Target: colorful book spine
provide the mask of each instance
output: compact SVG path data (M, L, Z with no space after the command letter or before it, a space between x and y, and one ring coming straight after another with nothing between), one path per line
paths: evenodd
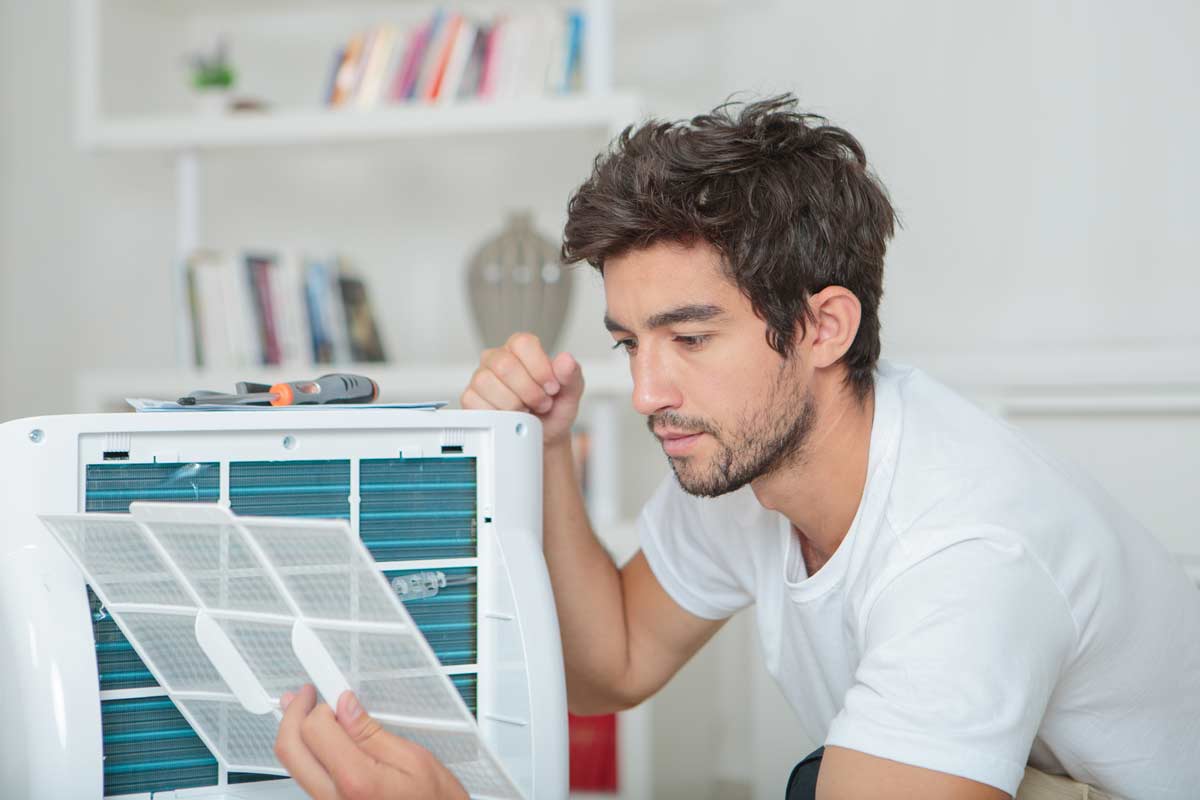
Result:
M432 102L436 100L441 87L446 68L463 19L461 14L455 13L450 15L439 29L436 37L431 43L427 59L428 70L423 72L418 96L426 102Z
M271 283L272 260L269 256L250 255L245 258L245 268L247 274L258 334L259 349L263 364L274 365L281 363L281 355L277 330L276 316Z
M357 34L350 39L345 48L335 77L330 99L330 105L337 106L346 104L352 96L354 88L356 72L363 45L364 38L362 34Z
M325 97L330 105L374 108L383 103L409 103L443 104L466 99L487 100L578 92L583 85L586 15L582 12L540 6L485 21L437 8L425 22L405 29L386 23L355 34L338 53Z

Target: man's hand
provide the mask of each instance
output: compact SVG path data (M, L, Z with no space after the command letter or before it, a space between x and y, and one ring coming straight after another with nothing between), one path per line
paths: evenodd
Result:
M533 412L542 421L544 447L550 448L567 441L576 416L584 385L580 366L569 353L560 353L551 361L536 336L530 333L515 333L502 347L485 350L481 355L480 364L460 399L462 408Z
M304 791L316 800L399 800L403 798L429 798L433 800L465 800L469 796L452 773L425 748L388 732L375 720L365 713L352 693L345 691L339 699L336 713L326 704L318 704L314 687L306 684L297 694L288 693L281 697L284 713L275 745L275 754Z

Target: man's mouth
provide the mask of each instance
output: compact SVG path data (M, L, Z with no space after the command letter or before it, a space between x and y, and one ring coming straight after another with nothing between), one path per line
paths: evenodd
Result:
M663 448L667 455L673 457L684 456L692 449L703 434L703 432L690 433L679 431L655 431L655 435L659 438Z

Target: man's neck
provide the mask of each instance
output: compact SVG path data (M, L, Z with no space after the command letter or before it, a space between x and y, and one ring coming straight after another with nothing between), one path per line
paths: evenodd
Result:
M752 483L753 491L761 504L786 516L807 545L818 567L831 557L847 534L860 504L865 486L874 413L874 390L862 402L838 380L824 386L814 386L816 420L804 447L802 459Z

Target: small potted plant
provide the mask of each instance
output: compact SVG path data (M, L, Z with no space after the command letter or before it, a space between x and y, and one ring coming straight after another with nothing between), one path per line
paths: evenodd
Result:
M212 54L197 53L192 55L189 60L190 70L190 80L197 109L206 113L224 113L229 107L229 100L235 80L235 73L229 62L226 44L223 39L216 44Z

